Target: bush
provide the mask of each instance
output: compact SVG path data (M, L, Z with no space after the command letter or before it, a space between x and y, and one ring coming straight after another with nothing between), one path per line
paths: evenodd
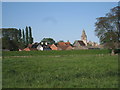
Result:
M114 53L117 54L119 54L120 53L120 49L114 49Z

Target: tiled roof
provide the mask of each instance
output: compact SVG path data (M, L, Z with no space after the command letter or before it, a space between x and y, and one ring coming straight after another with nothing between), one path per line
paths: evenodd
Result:
M23 49L23 51L27 51L38 50L35 48L27 48Z
M30 48L24 48L26 49L22 49L25 51L30 51Z
M65 42L66 45L70 45L70 42Z
M85 46L85 43L82 41L77 41L81 46Z
M64 42L58 42L58 45L66 45L66 43Z
M58 42L58 45L70 45L70 42Z
M72 50L72 46L68 45L57 45L59 51L60 50L66 50L66 49L71 47Z
M66 45L58 45L57 47L59 48L57 49L66 50L68 46Z

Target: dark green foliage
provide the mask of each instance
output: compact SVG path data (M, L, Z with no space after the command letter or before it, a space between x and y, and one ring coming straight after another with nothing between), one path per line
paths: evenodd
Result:
M7 49L12 51L17 50L18 50L18 45L19 47L18 42L15 41L17 40L12 39L14 40L10 40L10 38L6 36L2 38L2 49Z
M32 29L29 25L29 44L32 44L33 42L32 31Z
M20 30L19 28L19 42L23 41L21 40L22 38L21 28Z
M2 29L2 36L5 37L9 37L11 41L12 39L13 41L13 39L17 41L18 39L18 33L19 33L18 29L14 28L4 28L0 29L1 31Z
M14 28L5 28L1 29L0 30L2 30L2 49L14 50L18 50L18 48L19 44L18 46L19 38L19 30L18 30Z
M63 40L59 40L59 42L58 40L56 44L58 44L60 42L65 42Z
M61 41L57 41L60 42L65 42L63 40L59 40Z
M29 39L28 34L28 28L27 25L25 30L26 32L26 38L25 43L26 41L26 47L29 43Z
M24 44L25 42L25 35L24 30L23 28L23 32L22 36L23 34L23 39L22 40Z
M0 29L0 30L2 33L2 49L6 49L14 51L14 50L18 50L20 48L21 49L25 48L25 44L27 46L29 42L27 41L29 41L28 34L28 27L26 27L26 35L28 36L25 36L24 28L21 32L21 29L17 30L19 29L13 28L4 28ZM33 41L33 40L31 31L30 29L31 44Z
M0 48L2 51L2 38L0 38Z
M18 41L17 43L16 40L10 40L9 44L10 42L10 46L9 50L12 51L18 51L19 47Z
M22 32L20 28L19 31L19 37L18 44L18 48L22 49L25 48L25 42L23 37L26 37L24 36L22 36ZM23 34L24 35L24 31Z
M120 54L120 49L115 49L114 52L116 54Z
M104 48L109 48L114 49L119 47L120 45L119 37L120 39L119 34L120 34L119 29L119 24L120 20L117 18L120 17L120 7L118 6L113 8L112 8L109 13L107 13L105 17L101 17L97 18L97 22L95 24L96 27L95 32L98 37L99 38L100 38L101 45L102 44L106 47Z
M2 39L2 49L10 49L10 38L8 36L4 36Z
M49 44L55 44L55 43L54 39L50 38L44 38L40 41L43 42L47 42Z

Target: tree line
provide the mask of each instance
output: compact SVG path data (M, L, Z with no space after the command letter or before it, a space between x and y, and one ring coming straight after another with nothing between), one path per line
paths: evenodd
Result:
M11 50L15 51L14 50L22 49L28 46L28 44L32 44L33 42L32 32L32 28L30 26L28 27L27 25L25 29L19 29L19 30L15 28L4 28L0 29L2 32L2 37L0 39L2 39L2 49L7 49L13 51Z

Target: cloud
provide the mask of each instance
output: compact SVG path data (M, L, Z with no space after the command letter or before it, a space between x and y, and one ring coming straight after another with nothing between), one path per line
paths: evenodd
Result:
M53 23L57 23L57 20L53 17L46 17L42 19L42 22L48 23L49 22Z

